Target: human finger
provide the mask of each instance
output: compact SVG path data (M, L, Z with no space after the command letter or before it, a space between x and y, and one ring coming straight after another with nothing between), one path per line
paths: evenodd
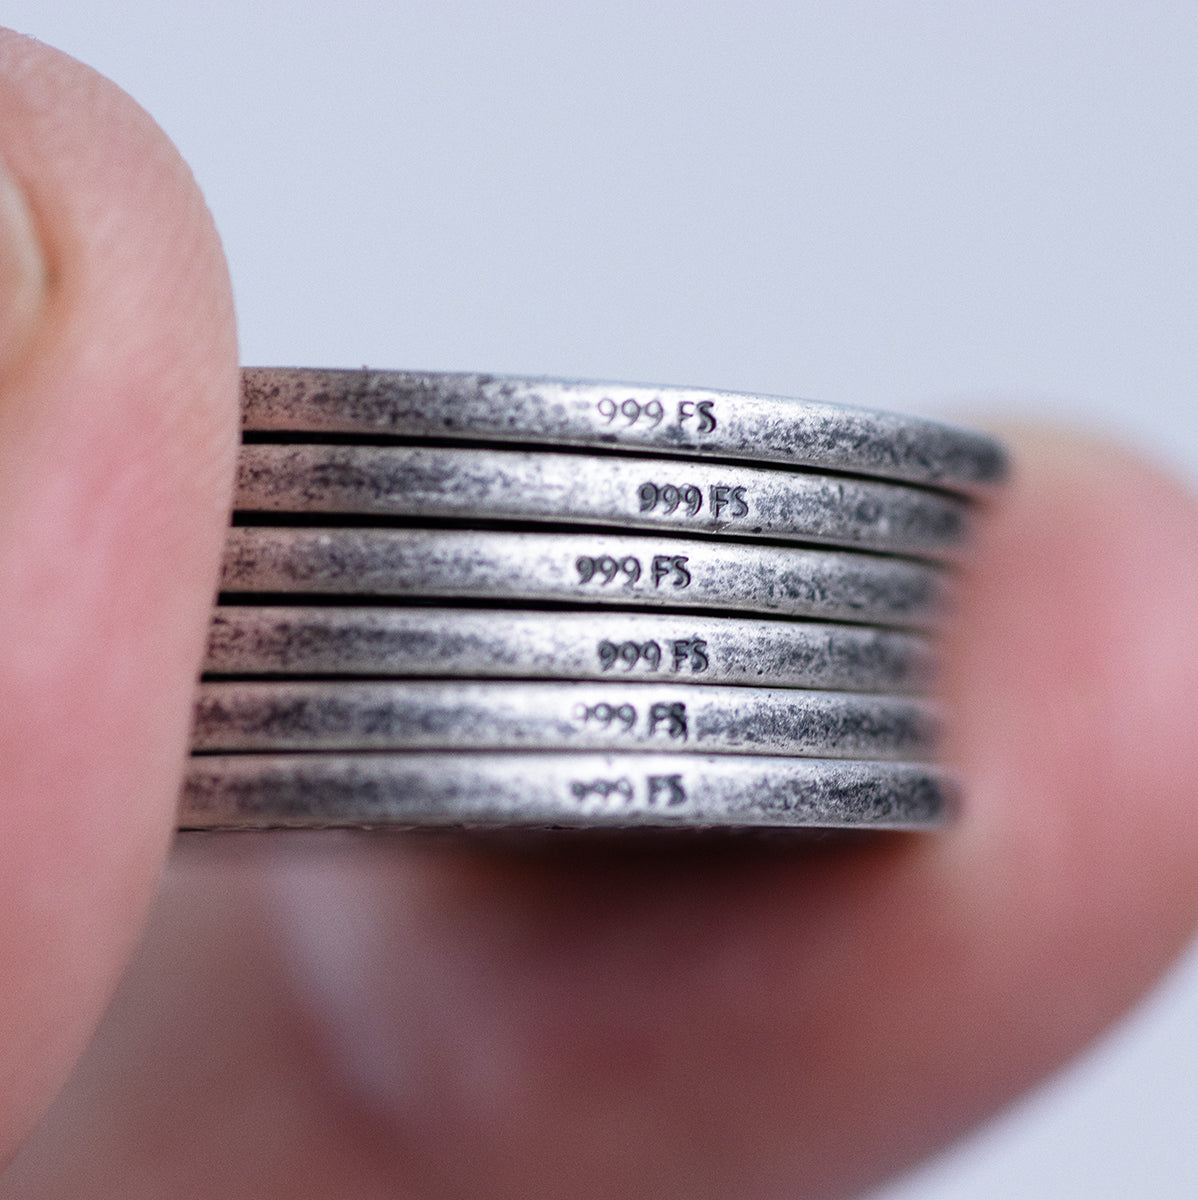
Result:
M236 350L228 279L216 234L197 186L165 136L132 100L88 68L37 42L0 31L0 584L0 915L0 1156L10 1153L63 1080L98 1019L142 922L170 834L189 722L191 694L223 536L236 437Z
M1017 471L1008 494L984 513L945 644L948 755L965 783L960 816L944 834L812 852L728 845L658 854L573 851L567 846L536 857L364 844L353 855L277 854L282 902L274 907L304 994L365 1111L385 1126L410 1178L427 1194L704 1196L847 1195L949 1140L1077 1051L1146 988L1191 933L1198 910L1198 748L1189 701L1198 688L1198 511L1184 490L1128 455L1091 441L1042 433L1015 435Z
M150 944L60 1117L32 1145L20 1179L44 1182L44 1194L125 1195L133 1178L155 1195L186 1181L208 1194L231 1194L233 1180L302 1181L308 1195L834 1197L854 1194L953 1138L1074 1053L1146 988L1190 933L1198 906L1198 758L1186 704L1198 680L1198 650L1188 630L1198 595L1198 512L1184 491L1128 456L1092 443L1038 434L1017 437L1017 474L1008 497L985 514L946 644L950 755L965 783L959 820L942 834L820 846L732 841L645 845L547 843L539 850L325 833L240 840L227 860L209 843L188 843Z

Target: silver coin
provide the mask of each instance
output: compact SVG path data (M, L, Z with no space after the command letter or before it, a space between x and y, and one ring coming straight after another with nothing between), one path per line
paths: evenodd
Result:
M703 828L724 827L931 829L943 823L956 800L952 780L936 767L914 764L755 757L652 754L488 754L418 752L392 755L242 755L193 758L186 777L177 821L182 829L352 826L447 827Z
M961 544L969 505L958 498L920 488L806 472L613 456L444 447L250 444L242 447L235 507L242 510L542 521L796 540L940 558Z
M243 418L246 431L314 432L590 446L812 466L970 491L1001 480L1006 466L1002 448L989 437L926 420L811 401L698 389L465 374L286 368L247 368L243 373Z
M448 749L479 750L560 750L660 749L698 753L788 754L830 758L926 760L934 751L936 720L931 704L913 698L803 690L621 682L412 681L394 682L312 682L240 681L202 683L197 700L192 750L203 752Z
M213 613L204 671L216 674L427 676L477 678L682 680L694 682L898 693L924 690L933 672L933 649L923 635L874 627L797 621L609 611L573 612L401 607L317 606L292 607L221 605Z
M289 593L499 600L563 601L578 604L732 610L917 627L934 624L945 602L947 576L935 565L896 558L846 552L657 537L457 530L249 527L231 528L227 541L220 588L227 593Z

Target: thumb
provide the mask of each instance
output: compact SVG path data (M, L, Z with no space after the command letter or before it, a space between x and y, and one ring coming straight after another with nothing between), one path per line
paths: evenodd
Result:
M212 600L235 449L236 349L229 283L217 237L197 187L166 137L130 99L91 70L38 43L0 30L0 828L0 1163L10 1154L62 1082L98 1019L140 927L172 828L203 631Z

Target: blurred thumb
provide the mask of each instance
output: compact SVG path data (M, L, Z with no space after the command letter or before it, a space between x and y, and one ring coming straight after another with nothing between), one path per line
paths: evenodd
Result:
M98 1019L141 926L168 840L187 738L191 698L226 517L236 435L236 349L229 284L218 240L198 189L166 137L128 97L89 69L40 44L0 30L0 1162L10 1155L67 1074Z

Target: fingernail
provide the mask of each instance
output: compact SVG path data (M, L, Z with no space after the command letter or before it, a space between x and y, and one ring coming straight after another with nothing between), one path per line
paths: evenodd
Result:
M0 159L0 380L20 357L36 327L42 305L46 281L45 267L32 216L19 186Z

